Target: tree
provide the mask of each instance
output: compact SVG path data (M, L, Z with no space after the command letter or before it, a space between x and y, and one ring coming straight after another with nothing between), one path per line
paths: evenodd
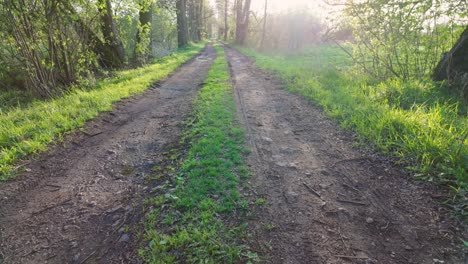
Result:
M468 28L467 26L455 44L448 53L443 54L442 57L434 71L433 78L438 81L447 80L451 83L459 87L460 91L465 98L468 99Z
M468 26L462 33L457 41L450 51L442 55L442 57L434 71L433 75L434 79L440 81L445 80L449 80L454 79L464 74L468 73Z
M187 45L188 43L188 30L186 8L187 5L186 0L177 0L176 4L177 22L178 42L178 47L183 47Z
M235 42L240 45L244 45L248 32L250 17L250 10L251 0L245 0L245 2L242 0L237 0L236 13L236 37Z
M126 58L133 58L134 65L141 65L149 62L153 56L163 56L169 54L177 45L186 46L192 37L195 42L202 39L207 23L215 23L213 19L207 20L213 12L206 4L206 0L96 0L92 1L76 0L2 0L0 7L0 89L28 89L45 98L57 95L70 88L72 84L95 79L95 75L107 74L101 69L119 69L125 66ZM187 24L187 3L193 8L190 12L190 29Z
M228 0L224 0L224 41L227 41L228 37L229 26L228 23L228 8L229 2Z
M151 26L153 11L154 6L152 0L140 0L139 5L139 19L137 29L136 39L136 43L134 51L134 59L137 65L142 65L147 63L151 56L152 45Z
M7 51L12 60L8 62L12 65L17 64L26 78L25 83L26 87L36 92L39 96L50 97L61 87L66 86L77 81L79 75L88 69L93 59L87 52L88 47L80 41L72 21L73 13L67 11L66 6L70 5L70 1L48 0L39 1L21 0L5 0L0 7L0 16L8 23L3 24L2 33L6 35L5 47L0 50L0 55Z
M445 50L451 45L450 40L453 33L451 29L455 27L458 13L453 10L460 0L434 1L391 0L385 1L367 1L352 1L346 2L345 13L352 27L355 40L352 57L357 64L368 73L379 79L396 78L406 80L414 78L424 78L430 75L439 60L438 54L441 50Z
M114 68L118 68L122 67L125 61L125 55L123 46L118 34L114 21L113 17L112 6L110 0L98 0L97 5L101 20L101 29L104 37L104 41L112 53L113 56L106 57L106 62L108 67Z
M265 0L264 9L264 16L263 20L262 35L260 44L260 48L262 49L264 48L264 44L266 33L267 18L267 14L268 0Z

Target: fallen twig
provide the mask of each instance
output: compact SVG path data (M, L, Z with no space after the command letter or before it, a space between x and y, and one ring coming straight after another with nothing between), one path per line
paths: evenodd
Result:
M305 183L303 181L302 183L311 193L315 195L321 199L322 199L320 194L312 188Z
M356 205L365 206L369 205L366 203L359 202L357 201L353 201L347 200L337 199L338 202L353 204Z
M46 211L62 205L72 200L73 199L68 199L64 201L59 203L45 208L39 211L35 212L32 213L32 216L35 216L42 213Z
M349 259L369 259L369 257L362 257L354 256L338 255L334 255L335 257Z
M99 135L103 133L104 132L100 131L94 133L90 133L86 131L82 131L82 133L90 137L93 137Z
M79 263L82 264L86 262L88 260L95 254L96 254L97 251L94 251L90 254L84 259Z
M361 191L356 188L352 186L345 183L341 184L345 187L349 188L357 192L359 192Z
M323 225L327 226L330 225L322 221L316 219L312 219L313 221Z

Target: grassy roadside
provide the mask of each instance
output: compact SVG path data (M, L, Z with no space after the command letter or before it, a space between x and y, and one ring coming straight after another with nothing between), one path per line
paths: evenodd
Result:
M351 67L352 63L340 49L328 46L323 46L308 50L300 54L288 56L268 56L247 48L237 48L243 53L254 58L260 68L274 73L286 82L288 90L312 100L324 109L327 114L339 122L343 127L357 132L360 137L381 151L395 158L414 172L414 175L422 179L447 185L453 188L457 200L455 209L466 216L468 212L466 193L468 185L468 105L429 80L417 80L405 82L393 80L383 82L368 80L361 76L352 72Z
M112 110L112 103L144 91L154 82L164 78L182 64L189 60L203 48L203 44L190 46L164 58L158 62L141 68L119 72L117 77L100 81L93 89L82 89L78 87L71 92L61 97L48 101L38 101L31 103L26 107L6 108L0 110L0 181L6 180L14 176L14 163L25 156L45 150L48 144L61 139L63 134L83 125L87 121L96 117L100 112Z
M148 200L151 210L147 217L144 237L148 244L140 250L140 255L147 263L233 263L255 259L256 255L240 242L248 235L243 224L238 224L238 217L248 212L249 203L240 196L239 189L242 181L249 177L248 168L243 164L244 140L244 131L237 126L235 119L236 109L226 60L222 48L216 47L218 56L209 72L204 86L200 91L195 102L195 115L185 139L189 146L188 154L181 162L179 169L171 180L163 187L160 195Z

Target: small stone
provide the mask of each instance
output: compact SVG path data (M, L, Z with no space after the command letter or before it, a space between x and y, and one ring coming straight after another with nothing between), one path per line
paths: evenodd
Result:
M287 202L290 203L297 203L298 199L298 196L300 196L296 193L291 191L291 192L286 193Z
M273 140L271 138L267 137L262 137L263 140L269 142L273 142Z
M368 224L372 224L374 221L374 219L370 217L368 217L367 219L366 217L366 221Z
M284 167L288 166L288 163L286 162L279 162L275 163L275 164L280 167Z
M116 151L112 150L107 150L107 153L112 155L116 154Z
M78 242L74 241L70 243L70 245L73 249L74 248L78 247Z
M121 209L122 209L122 205L119 205L115 207L106 211L106 213L111 214L116 212Z
M395 252L391 252L390 256L393 258L395 258L396 254Z
M79 253L75 255L74 255L73 259L75 263L76 262L80 259L80 254Z
M124 234L120 237L119 242L125 242L125 243L129 242L130 238L131 237L127 234Z
M319 184L319 187L322 189L328 189L330 186L331 185L323 184Z
M405 250L411 251L412 249L413 251L413 248L407 245L405 246Z

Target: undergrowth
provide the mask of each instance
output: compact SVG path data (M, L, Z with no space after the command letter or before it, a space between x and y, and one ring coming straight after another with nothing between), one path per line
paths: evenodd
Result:
M86 121L96 117L100 112L112 110L112 103L144 91L154 82L164 78L179 66L187 61L202 49L203 45L193 45L164 58L153 64L141 68L119 72L116 77L100 81L93 87L76 87L67 94L51 100L29 102L26 107L16 103L16 107L5 107L0 110L0 182L15 176L14 163L25 156L45 150L48 144L61 139L63 134L84 125ZM0 99L6 102L14 100L10 94L0 95Z
M167 186L163 188L165 193L149 200L152 208L147 217L144 236L148 245L140 250L140 255L147 263L233 263L254 261L258 256L241 243L247 236L246 226L240 223L240 217L248 213L249 203L242 198L238 190L240 183L249 176L247 167L243 165L244 133L238 126L235 120L236 109L226 60L223 49L216 47L218 56L209 72L204 86L200 91L194 105L195 116L184 140L190 144L187 156L182 161L179 169L171 184L173 188Z
M343 127L355 131L367 143L371 143L375 148L391 156L411 170L416 177L450 186L454 190L456 202L450 205L463 215L467 217L468 156L468 106L466 102L452 94L440 84L427 80L402 81L398 80L377 81L369 79L353 71L352 63L345 53L336 47L322 46L311 49L299 54L286 56L264 55L251 49L239 48L243 53L254 58L258 66L267 71L271 71L285 81L288 90L310 99L323 108L328 115L340 122Z

